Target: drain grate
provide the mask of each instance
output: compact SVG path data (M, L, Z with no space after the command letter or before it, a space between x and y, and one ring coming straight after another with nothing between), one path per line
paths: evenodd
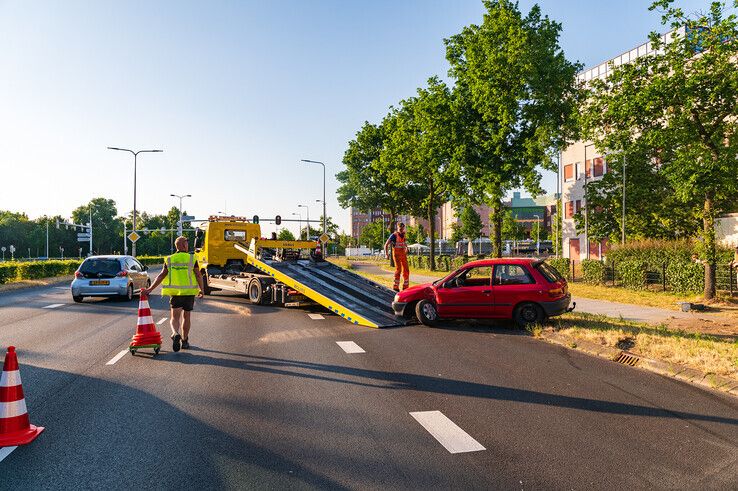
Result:
M625 365L634 366L638 363L639 359L638 357L621 352L619 356L614 360L618 363L625 364Z

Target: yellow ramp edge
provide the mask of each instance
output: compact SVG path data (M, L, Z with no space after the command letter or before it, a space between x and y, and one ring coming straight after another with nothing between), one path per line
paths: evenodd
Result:
M256 258L253 249L248 249L239 244L233 245L247 255L247 262L272 277L299 292L354 324L374 328L379 328L380 326L364 317L341 305L337 302L306 286L273 267L272 267ZM252 248L256 241L252 241ZM315 243L311 243L311 248Z

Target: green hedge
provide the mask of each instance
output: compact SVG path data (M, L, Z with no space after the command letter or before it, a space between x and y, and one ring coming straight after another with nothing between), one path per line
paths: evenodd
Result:
M549 265L553 267L565 278L569 280L571 279L571 271L570 262L569 258L560 258L552 257L545 260Z
M585 259L581 261L582 273L583 282L590 284L605 284L606 270L604 263L598 260L589 260Z
M72 274L77 270L82 261L78 259L64 260L32 261L26 262L11 261L0 263L0 284L8 283L16 281L47 278ZM142 256L137 258L142 264L149 265L161 265L164 261L164 256Z
M622 282L624 287L639 290L647 289L647 278L648 264L645 260L632 259L624 260L616 263L616 271Z
M645 240L630 242L624 245L616 244L607 253L607 259L608 263L630 260L639 260L644 261L653 266L678 262L685 263L690 262L692 254L696 254L702 258L702 242L695 240ZM728 263L734 258L732 249L725 247L717 247L717 264L724 264Z
M692 262L674 261L667 266L666 273L667 281L675 292L686 294L692 293L697 294L704 291L704 281L705 269L704 265Z

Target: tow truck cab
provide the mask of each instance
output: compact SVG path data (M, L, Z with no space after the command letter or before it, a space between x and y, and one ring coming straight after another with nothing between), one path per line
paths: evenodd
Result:
M235 243L239 242L247 244L254 238L259 239L261 232L259 224L249 223L246 218L232 217L210 217L208 221L201 224L196 231L195 246L195 257L201 269L206 270L211 274L215 274L228 272L237 273L245 270L247 263L245 254L234 247Z

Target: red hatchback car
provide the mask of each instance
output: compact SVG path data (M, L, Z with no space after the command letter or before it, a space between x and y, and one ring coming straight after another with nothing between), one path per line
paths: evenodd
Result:
M424 325L434 325L438 320L467 318L482 319L512 319L521 327L531 324L541 323L547 318L572 310L569 306L571 299L566 280L551 266L541 260L522 258L496 258L470 262L443 278L431 283L414 286L398 293L394 298L392 306L396 315L410 318L414 316Z

